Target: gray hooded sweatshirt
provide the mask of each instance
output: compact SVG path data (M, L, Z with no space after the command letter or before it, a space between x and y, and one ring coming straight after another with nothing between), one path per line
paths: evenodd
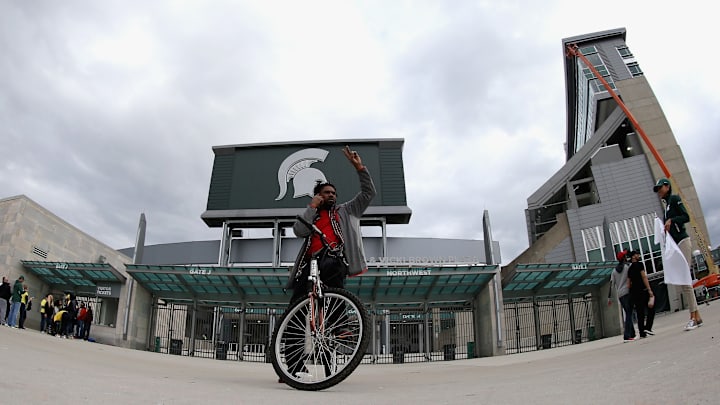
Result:
M348 272L350 276L361 274L367 270L360 226L360 220L363 214L376 194L376 190L374 184L367 168L357 171L360 183L361 191L350 201L336 205L333 209L337 214L342 235L337 235L341 238L343 245L343 252L348 265ZM293 230L296 236L305 238L290 274L287 288L292 288L295 282L307 260L311 231L299 221L293 225ZM308 206L301 215L307 222L314 223L318 215L318 210ZM331 215L331 220L335 217Z
M628 286L628 272L630 265L629 261L618 265L611 275L611 286L616 289L618 298L622 297L630 293Z

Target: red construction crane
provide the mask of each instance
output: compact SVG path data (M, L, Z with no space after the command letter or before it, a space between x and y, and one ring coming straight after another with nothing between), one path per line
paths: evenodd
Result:
M673 182L672 175L661 156L652 143L632 113L603 77L582 53L576 44L568 44L566 47L566 55L578 57L591 70L594 75L602 84L623 111L637 132L646 144L668 180L671 182L673 190L676 190L682 199L686 201L679 187ZM718 268L714 261L705 237L699 228L690 207L686 204L685 206L690 218L690 223L694 233L698 246L704 257L710 274L718 274Z

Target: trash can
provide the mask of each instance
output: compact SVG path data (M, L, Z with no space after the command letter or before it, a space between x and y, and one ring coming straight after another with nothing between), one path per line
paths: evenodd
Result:
M596 339L595 332L595 327L593 326L589 326L588 329L588 339L589 341L593 341Z
M580 329L576 329L578 330L575 330L574 342L575 344L579 344L582 343L582 330Z
M467 358L470 359L474 358L475 356L475 342L473 341L469 341L471 342L467 342Z
M172 339L170 340L169 353L172 354L177 355L181 355L182 353L182 347L183 341L180 339Z
M453 344L447 344L443 346L444 356L444 360L455 360L455 345Z
M154 352L159 352L160 350L161 343L161 339L160 337L156 337L155 340Z
M400 364L404 363L404 355L405 355L404 351L394 351L393 354L393 364Z
M222 342L217 342L216 347L216 355L216 359L221 360L227 360L227 345L226 343L221 341Z
M550 334L544 334L546 335L541 335L541 345L542 349L550 349L551 347L552 339L552 335Z

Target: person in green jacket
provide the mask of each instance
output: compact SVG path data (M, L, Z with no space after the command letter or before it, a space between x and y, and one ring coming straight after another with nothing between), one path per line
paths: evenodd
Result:
M17 323L20 310L22 295L24 291L24 276L21 274L14 284L11 299L11 304L10 313L8 317L8 326L17 328L18 327Z
M691 240L685 229L685 224L689 222L690 218L680 196L672 193L672 187L670 181L666 178L660 178L653 188L663 203L665 232L669 233L680 249L688 264L692 263ZM699 312L697 302L692 285L681 285L684 300L688 303L688 307L690 314L690 319L685 328L686 331L692 330L702 325L703 322Z

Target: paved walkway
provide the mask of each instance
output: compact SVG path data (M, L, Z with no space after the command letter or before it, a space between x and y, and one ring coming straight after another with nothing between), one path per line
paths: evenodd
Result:
M624 343L617 337L554 349L513 355L443 362L390 365L362 365L346 381L331 389L319 392L301 392L278 383L271 365L176 356L126 349L81 341L60 339L34 331L0 327L0 402L31 404L294 404L543 404L717 404L720 400L720 301L710 306L700 306L706 324L693 331L682 331L687 319L686 311L658 316L655 327L656 335L633 343Z

